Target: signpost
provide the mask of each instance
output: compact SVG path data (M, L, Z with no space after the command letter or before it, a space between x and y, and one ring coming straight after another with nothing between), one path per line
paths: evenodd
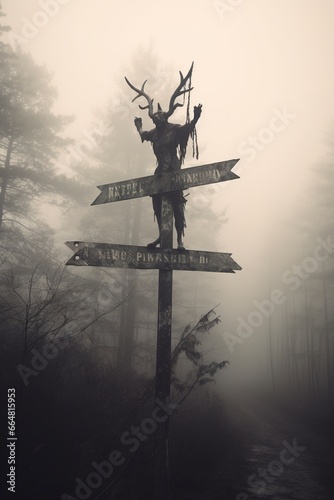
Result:
M155 175L144 177L98 186L101 192L97 198L93 201L92 205L107 203L153 195L163 193L177 191L207 184L216 183L239 178L240 177L231 170L239 160L234 158L234 160L224 161L201 166L188 168L160 175Z
M75 254L68 260L67 265L84 266L98 266L139 269L159 269L156 374L155 397L168 404L170 393L171 324L172 320L172 282L173 270L179 270L233 273L241 268L232 258L230 253L223 253L173 249L173 208L167 193L189 188L239 178L231 170L239 160L229 160L167 173L99 186L101 192L91 205L96 205L158 194L162 194L161 240L160 248L74 241L65 243ZM154 500L167 500L169 496L168 473L168 420L158 427L155 435L154 456L155 485Z
M201 251L182 250L157 248L149 249L143 246L119 245L106 243L76 242L66 242L66 245L75 252L74 256L68 260L67 265L86 266L98 266L120 268L143 269L180 270L215 272L228 272L232 273L236 270L240 270L240 266L234 261L229 253L224 253Z
M153 100L145 90L146 81L138 89L125 77L127 84L137 94L132 101L138 98L145 99L146 106L139 105L141 110L146 109L156 128L148 131L143 130L142 119L135 117L134 123L142 142L150 141L157 160L157 166L154 175L98 186L101 192L91 205L108 203L147 196L152 196L153 208L159 227L159 237L147 247L74 241L65 243L75 252L66 265L87 266L101 266L140 269L159 269L156 374L155 397L168 405L170 393L171 326L172 320L172 284L173 270L182 270L233 273L241 268L232 258L230 253L222 253L185 250L182 241L185 225L184 208L186 200L183 195L183 190L203 185L221 182L238 178L232 169L239 160L235 159L190 168L180 169L185 157L188 139L193 140L193 156L198 150L196 126L202 112L202 104L194 106L192 120L189 111L192 74L194 62L185 76L180 72L180 82L170 98L168 111L163 111L159 103L156 111L154 111ZM169 500L168 461L168 419L156 429L154 448L154 500ZM184 106L186 93L188 95L187 112L187 122L182 125L170 123L169 119L177 108ZM178 248L173 250L173 216L175 220ZM177 101L183 96L183 103Z

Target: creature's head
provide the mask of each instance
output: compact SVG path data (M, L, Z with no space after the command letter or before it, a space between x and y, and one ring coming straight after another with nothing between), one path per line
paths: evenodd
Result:
M137 96L133 100L133 101L139 97L144 97L148 104L144 106L139 105L140 109L148 109L149 116L157 127L162 126L167 123L168 119L174 112L177 107L183 106L183 103L174 102L180 96L190 92L193 88L191 86L191 77L194 63L193 62L185 78L180 71L180 83L172 95L170 99L169 108L167 112L162 111L159 103L157 112L153 112L153 101L144 90L147 79L143 84L141 89L138 89L132 85L126 77L125 78L126 82L133 90L137 92ZM189 88L185 88L187 83L189 81Z
M162 110L162 109L159 103L157 112L153 113L152 119L157 128L161 128L165 126L165 125L168 121L168 114Z

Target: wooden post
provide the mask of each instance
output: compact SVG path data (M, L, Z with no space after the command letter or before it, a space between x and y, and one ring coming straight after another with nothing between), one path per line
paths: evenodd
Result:
M172 310L172 275L173 271L169 270L159 269L158 307L157 348L156 363L156 374L155 397L168 406L170 400L171 336ZM158 425L155 435L154 444L154 500L169 500L169 485L168 440L169 418L166 421ZM173 243L173 211L172 206L169 200L166 196L162 196L161 219L161 249L172 249Z
M84 266L100 266L112 268L147 269L159 269L158 310L157 341L155 399L158 405L162 404L169 415L171 370L172 286L173 270L177 270L233 273L241 268L231 257L231 253L223 253L193 250L173 250L173 212L168 193L208 184L216 183L239 178L231 170L239 160L235 159L165 173L161 177L155 175L98 186L101 192L91 205L96 205L147 196L161 195L161 239L160 248L149 248L142 246L95 242L69 241L65 244L75 253L66 263L66 265ZM153 463L154 467L154 493L153 500L169 500L169 474L168 437L169 423L168 418L163 422L158 424L155 434Z

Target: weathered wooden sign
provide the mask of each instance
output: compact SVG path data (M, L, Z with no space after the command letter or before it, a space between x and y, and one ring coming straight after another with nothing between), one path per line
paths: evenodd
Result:
M93 201L92 205L107 203L136 198L185 189L198 186L226 181L239 178L239 176L231 171L239 159L232 160L224 161L200 166L187 168L162 175L155 175L117 182L99 186L98 187L101 191L98 197Z
M143 246L121 245L105 243L87 242L78 242L72 241L65 244L76 253L68 260L67 265L84 266L98 266L118 268L147 269L154 269L213 272L218 272L233 273L241 268L232 258L230 253L225 253L202 251L167 249L149 249Z

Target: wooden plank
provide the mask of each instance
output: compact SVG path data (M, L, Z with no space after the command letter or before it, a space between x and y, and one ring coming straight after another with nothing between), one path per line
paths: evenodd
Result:
M208 164L200 166L187 168L174 172L132 179L98 186L101 192L97 198L93 201L92 205L97 205L107 203L148 196L156 194L181 190L193 187L235 179L240 177L231 170L240 159L231 160Z
M68 261L65 265L86 266L99 266L119 268L146 269L183 270L193 271L216 272L223 272L232 273L237 270L241 270L241 268L232 258L230 253L225 253L189 250L165 249L149 249L143 246L120 245L107 243L77 242L72 241L65 244L76 253Z
M170 399L171 365L171 338L172 316L172 294L173 270L159 269L158 308L157 335L156 360L155 395L155 401L159 400L168 406ZM169 447L168 443L169 423L169 419L167 419L158 425L154 437L154 449L153 453L154 475L154 487L153 498L159 500L169 500ZM163 251L171 249L173 244L173 209L168 197L162 195L161 204L161 250Z

